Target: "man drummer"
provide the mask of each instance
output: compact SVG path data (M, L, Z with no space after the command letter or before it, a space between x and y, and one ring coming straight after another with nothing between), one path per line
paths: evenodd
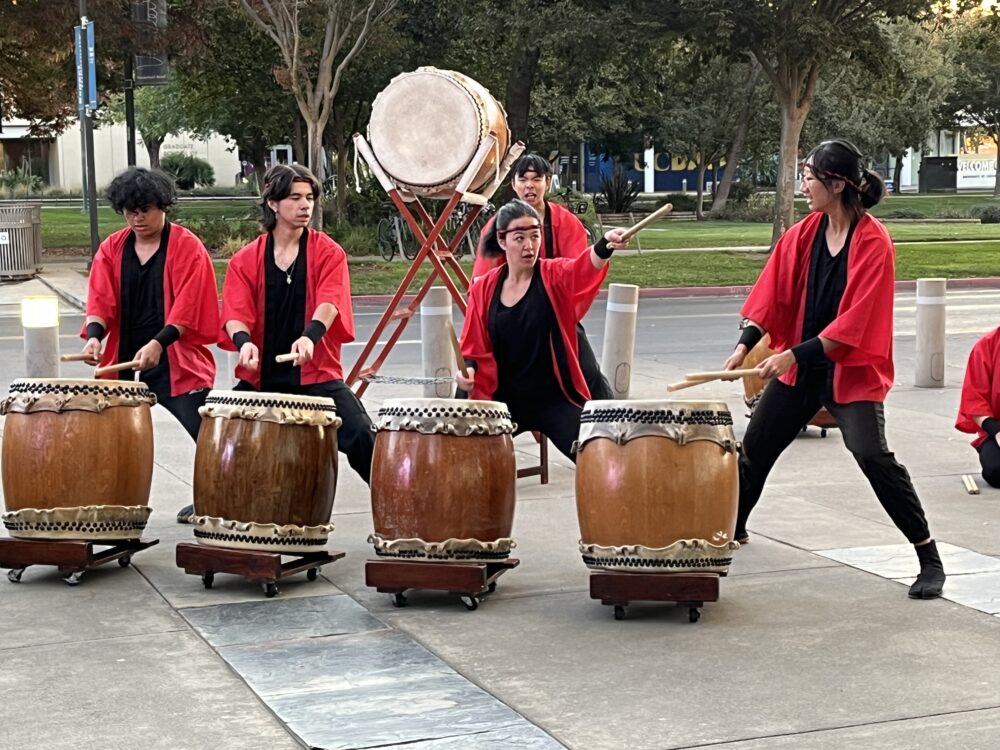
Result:
M545 201L545 196L552 184L552 172L549 162L537 153L529 153L521 156L512 168L512 187L518 198L529 204L542 218L543 228L540 258L575 258L588 252L590 245L584 228L577 216L563 206ZM613 398L613 392L609 383L602 373L582 324L576 325L579 362L593 400ZM503 265L506 261L504 253L492 257L484 251L484 241L491 232L494 218L483 228L472 271L473 280L488 273L491 269Z
M207 345L215 342L219 326L217 286L213 264L202 242L188 228L168 222L167 213L175 201L174 181L164 172L132 167L113 179L106 192L113 209L124 216L127 226L109 236L97 250L89 276L85 324L81 334L88 363L104 366L136 360L140 378L195 441L202 423L199 411L215 381L215 360ZM190 514L190 505L178 515Z
M233 255L225 278L222 295L223 338L219 346L239 353L236 390L250 390L332 398L343 422L337 433L338 448L365 482L369 483L374 439L372 424L362 404L343 380L341 345L354 339L354 326L347 258L343 249L325 233L308 228L321 187L311 172L301 165L274 165L265 175L261 204L263 234ZM278 363L274 358L282 353L295 355L292 361Z

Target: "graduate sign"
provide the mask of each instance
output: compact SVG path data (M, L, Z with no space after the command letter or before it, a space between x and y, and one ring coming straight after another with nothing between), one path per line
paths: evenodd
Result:
M94 22L87 22L87 54L89 94L86 103L84 102L83 81L84 76L81 46L81 26L74 27L74 35L77 87L78 109L82 110L85 106L96 110L97 102L96 69L95 60Z

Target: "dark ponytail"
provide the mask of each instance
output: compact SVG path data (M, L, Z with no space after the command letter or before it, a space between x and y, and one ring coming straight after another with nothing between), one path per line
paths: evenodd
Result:
M885 196L887 192L884 181L879 175L865 168L862 168L862 176L859 186L859 195L861 202L865 209L871 208L882 200Z
M511 223L518 218L531 217L542 222L537 212L531 205L520 199L514 199L501 207L485 233L482 237L477 251L482 257L493 258L503 254L503 248L499 245L498 233L506 230Z

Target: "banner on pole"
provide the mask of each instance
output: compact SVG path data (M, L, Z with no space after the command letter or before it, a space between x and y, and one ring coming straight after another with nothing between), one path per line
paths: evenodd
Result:
M84 103L82 55L81 46L81 26L74 26L74 39L77 81L77 93L78 109L82 110L86 106L94 110L97 105L96 62L94 36L94 22L87 22L87 54L89 93L86 104Z

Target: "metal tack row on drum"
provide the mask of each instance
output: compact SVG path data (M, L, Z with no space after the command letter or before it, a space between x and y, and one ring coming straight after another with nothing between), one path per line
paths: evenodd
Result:
M680 601L671 591L684 576L723 576L731 563L738 491L736 446L731 416L723 402L676 401L589 401L583 412L577 450L576 493L583 563L602 575L599 598L621 610L633 599ZM512 436L516 428L504 403L486 401L437 399L386 400L375 420L376 437L371 484L374 553L368 584L393 594L396 605L405 602L405 589L437 588L465 595L469 606L495 587L497 575L513 567L516 466ZM327 551L337 478L337 417L332 399L252 392L212 391L204 404L193 474L195 545L178 544L178 564L210 585L216 572L236 572L261 583L272 596L277 578L304 569L314 578L318 566L334 560ZM139 540L147 519L154 447L149 407L156 401L143 384L132 381L16 380L0 409L7 416L3 445L4 524L13 540L109 543ZM274 573L260 573L267 559L277 565ZM280 558L296 557L293 567Z

